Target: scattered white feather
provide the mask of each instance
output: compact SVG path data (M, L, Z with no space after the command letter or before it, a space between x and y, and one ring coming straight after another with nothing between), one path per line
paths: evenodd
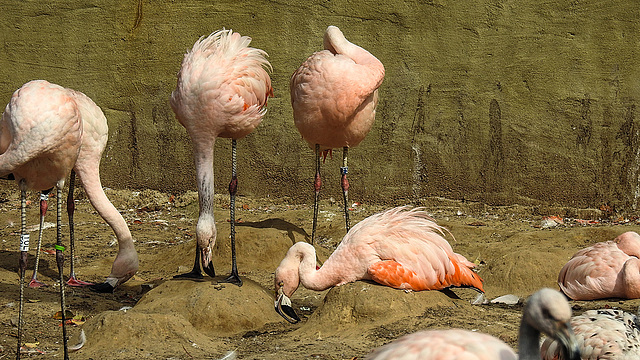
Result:
M76 344L71 346L67 346L70 351L76 351L82 348L84 345L86 341L86 336L84 330L81 330L79 337L79 342Z
M237 354L235 350L234 350L226 353L224 357L218 360L235 360L237 356Z

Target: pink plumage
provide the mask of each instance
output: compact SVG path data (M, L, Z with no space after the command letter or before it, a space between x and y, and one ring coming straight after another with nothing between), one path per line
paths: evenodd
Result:
M589 310L571 319L571 325L574 331L583 360L611 360L636 359L640 358L640 329L637 316L620 310L608 309ZM542 358L546 360L555 360L563 358L557 341L547 337L541 347Z
M89 97L78 91L66 89L75 101L80 112L84 130L79 155L73 169L77 174L81 181L82 186L91 204L112 229L118 242L118 251L111 268L111 272L102 284L95 286L94 290L105 292L111 292L118 286L129 280L137 271L139 267L138 255L135 249L133 237L123 217L108 199L102 187L99 171L102 155L108 140L108 125L106 117L98 105Z
M121 215L108 199L103 191L99 174L100 160L108 139L108 124L103 112L90 98L81 92L59 86L43 80L35 80L25 84L15 92L2 117L0 141L0 150L2 159L0 163L0 175L13 174L20 184L23 178L27 189L42 191L58 186L62 187L72 170L76 172L82 181L82 185L92 205L112 228L118 241L119 248L110 273L102 286L95 289L101 291L112 291L116 287L131 278L138 271L138 259L132 236L126 223ZM75 280L75 275L72 271L71 277Z
M446 230L434 222L425 211L418 208L398 207L371 216L356 224L345 236L336 249L324 263L320 269L316 270L316 258L314 246L304 242L298 242L291 247L276 270L274 280L276 292L288 298L292 295L301 282L306 288L318 291L362 279L373 280L381 284L401 289L414 290L438 290L453 286L471 287L483 292L482 280L472 269L476 266L461 255L454 252L444 236Z
M450 329L448 330L431 330L418 332L406 335L370 354L366 359L371 360L402 360L455 359L478 360L517 360L516 354L506 343L490 335L461 329Z
M222 137L232 139L232 181L229 188L231 197L231 214L233 214L233 205L237 180L235 173L235 141L251 133L260 123L266 111L267 98L274 95L270 78L265 68L272 68L266 58L267 54L262 50L250 47L251 38L224 29L199 39L185 56L178 74L177 85L170 98L170 103L179 122L186 128L193 145L200 210L196 231L197 244L196 259L192 272L183 275L188 278L201 278L199 260L208 275L215 276L212 259L212 251L217 234L213 212L214 181L213 164L213 152L216 139ZM232 282L241 283L236 270L235 251L234 219L232 217Z
M640 298L640 243L640 236L634 232L625 232L612 241L598 243L577 252L562 268L558 277L558 283L562 291L569 297L575 300L589 300L607 298L626 298L631 299Z
M318 143L322 150L336 148L357 146L365 137L373 124L378 97L378 89L383 81L385 72L383 64L374 56L366 50L348 41L337 27L329 25L324 35L324 50L312 54L292 75L290 81L291 100L295 124L302 136L312 148Z
M531 296L525 305L519 333L518 355L504 342L490 335L461 329L437 330L422 331L407 335L377 349L364 359L369 360L438 360L442 359L487 360L537 360L541 359L539 343L540 334L543 333L558 341L558 348L564 350L570 360L580 360L580 353L577 346L577 342L569 324L572 310L563 295L557 291L545 288L538 291Z
M24 184L24 189L46 190L58 185L63 186L77 159L82 139L82 121L75 101L66 89L42 80L27 82L14 93L2 116L0 143L0 177L13 173L17 181Z

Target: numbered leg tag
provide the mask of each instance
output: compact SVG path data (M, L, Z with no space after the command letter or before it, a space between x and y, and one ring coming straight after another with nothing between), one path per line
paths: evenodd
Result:
M29 241L30 235L28 234L22 234L20 238L20 251L23 252L28 251L29 249Z

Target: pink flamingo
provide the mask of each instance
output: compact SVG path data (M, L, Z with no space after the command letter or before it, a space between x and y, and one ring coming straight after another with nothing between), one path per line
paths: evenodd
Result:
M83 125L83 132L82 141L78 157L71 172L67 202L67 209L69 220L71 266L69 279L66 284L73 286L83 286L90 285L91 289L97 292L113 292L116 287L130 279L137 271L139 267L138 258L131 233L123 217L108 199L102 187L99 172L100 161L108 139L108 127L107 120L102 111L89 97L82 93L71 89L66 89L77 105ZM92 205L103 219L109 224L116 236L119 248L110 273L103 283L94 285L76 278L74 266L74 227L73 216L75 208L73 195L76 173L79 177L84 190ZM38 287L44 285L36 279L38 267L41 243L42 227L47 207L46 202L47 196L41 196L41 222L36 260L33 275L29 286Z
M362 141L370 130L374 120L379 88L383 80L385 72L383 64L374 56L364 49L348 41L337 27L329 25L324 34L324 50L312 54L293 74L290 80L291 100L295 125L303 137L315 151L316 171L314 185L315 190L313 224L311 243L314 244L317 221L319 192L321 187L320 166L321 151L326 158L328 152L335 148L343 147L343 165L341 169L341 183L343 191L346 228L349 232L348 200L347 157L349 147L355 147Z
M484 292L481 278L472 270L476 266L463 256L454 252L447 240L443 237L445 229L434 222L425 211L418 208L396 207L369 217L354 226L345 236L336 249L317 271L315 248L306 242L298 242L291 247L275 272L276 311L287 320L293 323L300 321L291 306L290 296L295 292L301 282L305 288L318 291L362 279L371 280L381 284L395 288L419 291L424 290L441 290L452 286L459 287L471 287L480 292Z
M576 337L578 345L582 355L582 359L635 359L640 358L640 326L637 316L620 310L608 309L589 310L580 315L573 317L570 322ZM558 342L551 338L546 338L541 347L542 358L546 360L556 360L561 358Z
M364 359L371 360L428 360L445 359L514 360L518 358L514 351L504 342L490 335L461 329L450 329L448 330L431 330L418 332L404 336L376 350ZM581 360L576 339L569 324L571 309L563 295L557 291L545 288L538 291L531 296L524 308L519 333L518 353L521 360L537 360L541 359L539 343L540 332L558 341L565 353L565 360Z
M232 138L232 178L229 186L232 259L231 275L224 280L241 286L242 282L237 271L235 245L235 195L237 191L236 158L236 141L250 133L259 125L266 111L267 97L273 95L270 78L265 68L272 68L266 58L267 54L262 50L249 47L252 38L223 29L197 41L190 52L186 54L178 74L177 87L171 95L170 103L178 120L186 129L193 143L200 211L196 232L197 243L195 263L192 271L176 277L202 278L199 261L207 275L215 276L212 259L212 252L217 233L213 211L214 193L213 152L215 141L218 137Z
M63 265L64 261L61 230L62 188L74 165L78 156L82 140L83 124L78 106L69 92L60 86L40 80L28 82L14 93L3 114L0 126L0 176L12 175L18 182L21 193L21 232L19 269L20 277L20 298L18 328L18 343L17 356L19 360L22 334L22 320L24 297L24 279L27 262L27 253L29 245L29 236L26 232L26 191L30 189L42 191L56 186L57 192L57 229L56 258L61 284L63 283ZM64 359L68 359L66 328L64 286L60 286L62 322L63 328Z
M640 236L634 232L625 232L617 237L612 241L597 243L579 251L564 265L559 274L558 281L561 290L570 298L574 300L589 300L607 298L624 298L631 299L640 298L640 243Z

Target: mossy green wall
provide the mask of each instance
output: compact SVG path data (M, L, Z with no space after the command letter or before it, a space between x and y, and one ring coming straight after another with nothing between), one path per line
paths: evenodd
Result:
M640 96L640 63L637 59L640 40L640 3L636 1L563 1L543 2L531 0L419 1L175 1L28 1L0 1L0 103L6 103L13 91L27 81L40 78L85 92L102 107L110 123L110 140L101 166L104 186L182 191L195 188L190 141L167 104L183 56L197 38L224 27L253 37L252 45L269 52L276 97L269 100L269 110L258 130L239 142L240 194L258 196L289 196L299 201L311 200L313 156L293 125L288 90L288 77L309 54L321 48L323 30L329 25L339 26L349 40L369 50L386 65L386 78L380 90L379 112L373 129L360 146L350 151L351 198L358 201L403 202L426 196L441 196L500 204L547 202L575 206L598 206L606 203L628 211L635 209L640 195L640 140L636 104ZM230 142L224 138L217 142L215 168L218 191L225 191L229 178ZM338 153L324 165L324 197L339 197L339 170L341 159Z

